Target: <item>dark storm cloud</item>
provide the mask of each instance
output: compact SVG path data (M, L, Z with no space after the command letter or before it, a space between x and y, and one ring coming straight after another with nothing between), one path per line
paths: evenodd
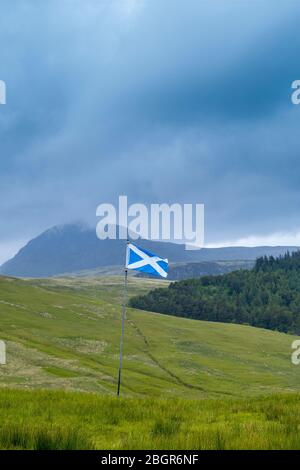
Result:
M290 84L300 77L300 67L297 58L300 42L297 20L300 8L295 1L236 1L118 0L112 1L54 0L38 3L32 0L24 0L13 5L9 0L1 2L0 33L0 79L7 81L8 105L0 107L0 215L2 219L0 241L22 240L53 224L78 219L94 221L95 207L101 202L114 202L119 194L126 193L132 202L204 202L206 206L206 241L217 241L298 229L299 186L297 182L299 145L297 137L300 120L300 109L290 104Z

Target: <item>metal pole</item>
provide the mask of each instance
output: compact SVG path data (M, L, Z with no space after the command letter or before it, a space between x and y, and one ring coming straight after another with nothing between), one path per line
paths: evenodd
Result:
M118 377L118 381L117 396L120 396L121 378L123 362L123 352L124 340L125 324L126 316L127 294L127 288L128 274L128 270L126 266L125 269L124 290L124 295L122 313L122 326L121 330L120 351L120 360Z

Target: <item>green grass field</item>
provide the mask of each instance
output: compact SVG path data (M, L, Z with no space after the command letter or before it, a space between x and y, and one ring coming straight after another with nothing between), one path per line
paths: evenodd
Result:
M7 341L7 365L0 367L0 385L22 388L51 388L98 392L111 395L115 393L118 363L122 290L122 280L118 278L43 280L37 281L25 281L0 277L0 338ZM253 396L277 392L300 391L299 370L290 362L292 336L245 326L194 321L129 309L127 317L123 382L123 395L128 396L142 396L200 398ZM130 278L128 291L133 295L139 292L144 292L156 285L158 281Z
M126 326L125 353L121 401L115 398L119 349L122 289L122 279L118 277L49 279L45 280L22 280L0 277L0 338L7 342L7 364L0 367L0 448L114 448L119 449L158 448L174 449L229 448L300 448L297 435L300 407L299 393L300 387L300 369L291 364L291 343L296 337L270 331L243 326L195 321L129 309ZM129 295L146 292L157 285L159 281L131 277L129 281Z
M7 390L0 390L0 449L35 449L39 450L64 449L108 449L115 450L160 449L164 450L241 449L300 449L299 421L300 417L300 401L298 395L273 395L267 398L259 398L247 400L199 400L146 398L142 399L105 397L94 394L87 394L72 392L25 391Z

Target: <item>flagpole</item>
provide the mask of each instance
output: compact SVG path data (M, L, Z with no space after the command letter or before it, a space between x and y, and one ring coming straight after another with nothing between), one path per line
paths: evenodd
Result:
M120 396L121 378L123 362L123 351L124 343L125 323L126 317L127 295L128 273L127 265L127 261L126 261L124 274L125 272L124 281L124 293L122 311L122 324L121 329L120 350L120 359L119 366L118 381L117 394L118 398ZM130 240L127 240L126 249L126 260L127 258L127 248L129 241Z

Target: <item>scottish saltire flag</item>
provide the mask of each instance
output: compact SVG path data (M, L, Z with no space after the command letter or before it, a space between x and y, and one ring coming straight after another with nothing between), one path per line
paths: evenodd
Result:
M126 261L126 268L141 271L150 274L160 276L166 278L168 274L168 259L163 259L149 252L130 243L129 242L127 246Z

